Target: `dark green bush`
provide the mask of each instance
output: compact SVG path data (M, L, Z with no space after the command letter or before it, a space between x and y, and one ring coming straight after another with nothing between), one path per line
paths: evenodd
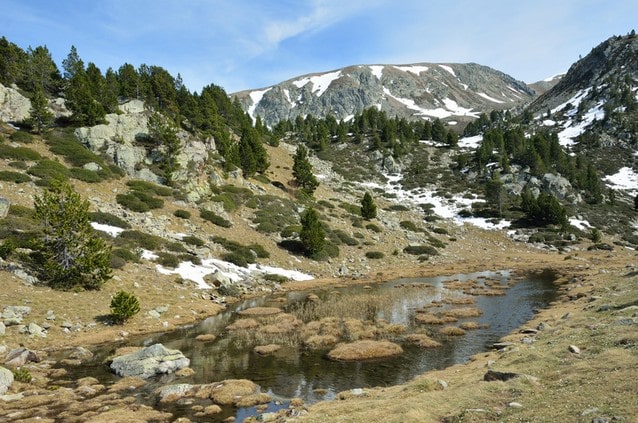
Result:
M57 180L63 181L68 179L70 175L69 169L59 162L47 159L42 159L34 166L28 169L27 173L46 181Z
M8 214L12 216L19 217L24 217L29 218L31 219L35 217L35 210L31 208L15 204L11 204L9 208Z
M0 243L0 258L5 259L11 255L15 250L17 247L15 243L12 239L4 239L2 243Z
M84 182L91 183L95 183L102 182L104 179L98 172L82 168L76 167L70 169L70 177Z
M232 263L240 267L247 267L251 262L246 255L238 252L230 252L222 255L222 260Z
M138 298L133 294L123 291L119 291L111 300L110 307L112 319L118 324L122 324L140 311L140 306Z
M436 227L431 230L436 234L449 235L449 231L447 229L439 227Z
M132 211L139 212L145 212L154 209L158 209L164 207L164 201L146 192L138 191L133 190L126 194L118 194L116 197L116 201L124 207Z
M361 216L361 209L359 205L357 205L343 202L339 204L339 208L340 207L345 210L349 213L357 216Z
M257 210L253 219L253 223L261 226L261 230L265 233L273 233L281 231L287 226L298 223L298 215L296 212L296 206L292 201L269 195L254 197L258 201Z
M369 259L381 259L385 256L383 252L375 251L369 251L365 253L365 256Z
M287 238L291 237L295 234L299 235L298 234L302 231L302 226L301 225L288 225L290 226L286 226L280 233L281 238Z
M400 223L400 227L406 230L414 232L418 232L420 230L419 229L414 222L410 221L401 221Z
M0 158L5 159L17 160L28 161L36 161L41 159L41 155L37 152L31 149L24 147L15 147L15 148L5 144L0 144Z
M29 167L27 163L23 161L15 161L8 163L8 165L14 168L24 170L28 169L28 167Z
M136 254L128 249L124 248L113 248L111 252L111 255L119 258L127 262L135 263L139 263L140 259L140 257Z
M428 242L433 246L437 248L445 248L446 244L442 241L438 239L431 236L428 237Z
M191 214L189 211L181 209L178 209L173 212L174 216L184 219L190 219L191 215Z
M274 274L265 274L263 278L267 281L272 282L279 283L283 283L289 281L290 279L282 275Z
M131 225L126 221L119 217L110 213L98 211L96 212L89 212L89 217L90 221L126 229L130 229Z
M387 210L392 211L409 211L409 207L402 205L398 204L394 204L387 208Z
M376 233L381 233L382 231L382 230L378 225L371 223L370 223L365 226L367 230L369 230Z
M23 173L10 171L0 171L0 181L8 181L16 183L23 183L31 181L31 178L27 175Z
M170 251L172 252L179 253L187 253L188 251L184 245L180 242L174 241L176 242L165 242L165 248Z
M259 244L254 243L249 245L246 247L256 254L258 258L269 258L270 254L263 246Z
M118 246L127 247L139 247L151 251L155 251L161 248L165 242L163 238L136 230L125 230L116 238L112 241Z
M257 225L256 230L261 233L275 233L279 231L279 227L274 224L271 222L262 222Z
M72 132L52 131L47 134L45 138L47 144L52 152L57 155L63 156L68 162L77 167L81 167L88 163L96 163L102 167L106 167L102 159L82 144L80 143Z
M209 221L214 224L221 227L228 228L232 227L232 222L229 221L218 215L212 211L204 209L200 210L200 216L205 220Z
M110 258L109 265L111 269L119 269L123 268L126 264L126 260L122 258L111 253Z
M343 231L343 230L338 229L333 231L330 235L330 239L337 244L341 243L350 246L356 246L360 243L358 241Z
M142 180L129 180L126 185L130 187L131 191L136 191L149 194L147 195L156 195L160 196L165 197L171 196L173 192L172 188L165 186L156 184L148 181Z
M412 245L404 248L403 251L408 254L415 255L437 255L439 254L437 249L429 245Z
M10 140L11 140L15 142L27 144L33 142L33 135L28 132L24 131L17 131L13 133L9 136Z
M19 382L26 383L30 383L33 379L31 374L29 370L24 368L14 369L13 372L14 380Z
M198 247L204 246L205 245L205 241L195 236L190 235L182 238L182 240L184 243Z
M160 252L156 254L158 254L158 259L157 257L156 262L162 266L170 268L174 268L178 267L180 262L179 258L175 255L165 252Z

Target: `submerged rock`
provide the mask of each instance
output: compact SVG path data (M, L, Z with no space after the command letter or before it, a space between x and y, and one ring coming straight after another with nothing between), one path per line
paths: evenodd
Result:
M179 350L171 350L166 348L161 344L155 344L141 350L115 358L110 366L111 370L119 376L136 376L144 379L152 377L156 375L171 373L189 366L190 360L183 355Z

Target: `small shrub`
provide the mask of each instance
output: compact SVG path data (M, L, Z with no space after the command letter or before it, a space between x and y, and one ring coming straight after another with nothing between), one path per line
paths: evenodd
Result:
M28 164L23 161L15 161L8 163L8 165L14 168L24 170L28 169Z
M165 248L170 251L172 252L181 253L186 253L188 252L185 246L180 242L166 242L165 244Z
M18 184L32 181L31 178L27 175L23 173L10 171L0 171L0 181L6 181L13 182Z
M118 324L122 324L140 311L140 306L138 298L133 294L123 291L119 291L111 300L110 306L112 319Z
M88 163L96 163L102 167L105 167L102 159L78 141L72 132L66 133L59 131L52 131L46 135L45 140L50 149L54 154L62 156L75 167L81 167Z
M35 217L35 210L31 208L15 204L11 204L9 208L9 210L8 214L12 216L29 218L31 219Z
M385 257L384 253L383 252L375 251L369 251L365 253L365 256L369 259L381 259Z
M14 380L19 382L26 383L30 383L32 380L32 375L31 375L29 370L27 369L19 368L21 369L17 369L13 370L13 372Z
M82 168L76 167L70 169L70 177L84 182L91 183L95 183L102 182L104 179L98 172Z
M256 254L258 258L269 258L270 254L263 246L259 244L253 243L254 244L250 244L247 248L248 248Z
M289 238L295 235L296 234L298 235L301 231L303 226L299 225L289 225L284 228L280 233L280 234L282 238Z
M365 228L373 232L377 233L381 233L382 231L382 230L378 225L371 223L370 223L366 225Z
M231 222L218 215L212 211L203 209L199 211L202 219L209 221L214 224L221 227L226 228L230 228L233 224Z
M195 236L189 235L191 236L186 236L181 239L184 243L198 247L201 247L205 245L205 241Z
M390 211L409 211L409 207L403 205L397 204L396 204L389 206L387 210Z
M172 254L165 252L160 252L158 253L158 257L156 260L157 263L164 267L173 268L173 269L179 266L180 261L178 257Z
M263 276L263 277L265 281L273 282L278 283L283 283L289 281L289 280L290 279L285 276L277 274L267 274Z
M128 249L124 248L114 248L111 252L111 256L117 257L125 261L126 262L137 263L140 261L140 257L136 254Z
M123 268L126 264L126 260L122 258L111 253L109 265L111 269L119 269Z
M10 239L5 239L0 245L0 258L5 259L11 255L16 248L17 247L14 241Z
M225 296L238 297L242 294L241 293L240 289L235 285L231 284L226 284L228 285L222 285L217 288L217 290L219 294Z
M139 191L131 191L126 194L117 194L116 199L117 203L132 211L139 212L145 212L154 209L162 208L164 204L163 200L145 192Z
M27 132L23 131L17 131L12 134L11 134L9 138L13 141L15 142L27 144L33 142L33 135Z
M347 212L356 216L361 216L361 207L357 205L343 202L338 205L343 209L347 211Z
M0 144L0 158L5 159L17 160L28 161L36 161L41 159L41 155L37 152L31 149L24 147L15 147L15 148L5 144Z
M245 254L241 254L240 252L234 251L235 252L230 252L225 254L222 256L222 260L232 263L240 267L247 267L250 262L246 256Z
M414 222L410 221L401 221L399 225L400 225L400 227L406 230L414 232L418 232L420 230L419 229Z
M89 219L93 222L99 223L126 229L130 229L131 225L126 221L119 217L110 213L98 211L96 212L89 212Z
M173 214L177 217L183 219L190 219L191 215L191 214L189 211L181 209L176 209Z
M413 255L437 255L439 254L437 249L431 246L427 245L412 245L404 248L402 252Z
M439 227L436 227L431 230L436 234L449 235L449 231L447 229Z
M438 239L431 236L429 236L428 239L428 241L433 247L438 248L445 248L446 244L442 241Z
M164 243L164 240L160 237L136 230L124 230L118 237L114 239L114 243L119 246L137 247L152 251L158 250Z
M70 171L62 164L56 161L47 159L42 159L34 166L28 169L27 173L47 181L55 180L59 180L63 181L68 179L70 175Z
M129 180L126 185L133 191L143 192L165 197L172 195L173 190L169 187L156 184L148 181L142 180Z
M337 243L341 243L350 246L356 246L360 243L358 241L343 231L338 229L333 231L331 235L331 239Z
M262 222L257 225L256 230L261 233L265 233L267 234L271 233L275 233L279 231L279 227L274 224L271 222Z

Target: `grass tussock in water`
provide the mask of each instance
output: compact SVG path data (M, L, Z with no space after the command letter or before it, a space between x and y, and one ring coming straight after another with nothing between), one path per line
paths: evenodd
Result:
M340 361L356 361L390 357L402 354L403 350L399 345L388 341L383 341L364 340L351 343L346 343L340 344L328 353L327 357L331 360Z

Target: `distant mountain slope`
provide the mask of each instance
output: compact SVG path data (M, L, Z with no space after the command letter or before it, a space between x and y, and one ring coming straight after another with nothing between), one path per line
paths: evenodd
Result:
M536 94L526 84L491 68L473 63L465 64L440 64L422 63L409 65L369 65L353 66L328 72L305 75L259 90L243 91L232 95L253 118L259 115L264 123L273 125L280 121L310 114L321 117L331 114L338 119L347 119L367 108L375 106L387 112L389 116L397 116L412 119L441 119L450 122L466 122L477 117L483 112L513 108L530 102Z

